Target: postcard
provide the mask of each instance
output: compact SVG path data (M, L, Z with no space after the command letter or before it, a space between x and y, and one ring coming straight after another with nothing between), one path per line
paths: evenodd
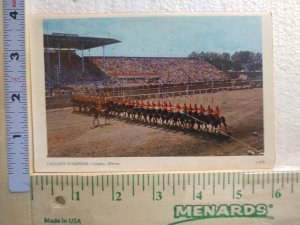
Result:
M272 58L272 19L270 13L225 14L220 13L214 14L177 14L125 15L33 16L30 20L29 36L31 97L30 108L32 124L32 152L34 172L114 172L202 170L215 170L271 168L274 164L275 155L274 142L274 112Z

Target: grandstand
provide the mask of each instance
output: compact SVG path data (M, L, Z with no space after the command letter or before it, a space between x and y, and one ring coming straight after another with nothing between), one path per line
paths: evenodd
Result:
M203 60L198 58L170 57L108 57L104 55L99 57L85 56L82 51L97 47L103 47L103 54L105 45L115 44L121 41L115 39L107 38L81 37L75 34L70 34L54 33L52 34L44 34L44 45L45 49L44 53L45 61L45 82L47 96L62 96L78 94L98 95L102 92L109 91L116 94L126 90L157 88L162 91L164 87L175 88L186 89L186 85L207 83L214 82L222 82L228 80L228 77L221 71Z
M164 57L92 57L91 62L95 64L100 70L105 72L109 76L113 79L121 80L120 79L119 75L138 75L142 78L144 77L147 81L147 75L151 74L159 76L159 83L164 84L187 83L206 81L217 81L226 80L226 75L221 71L201 59L186 58Z
M89 50L96 47L103 47L103 52L105 46L112 44L119 43L120 41L115 39L107 38L83 37L76 34L54 33L52 34L44 34L44 48L45 70L45 84L48 94L52 96L51 91L54 87L58 87L67 83L76 82L83 82L93 80L101 80L105 79L105 73L98 68L88 62L86 62L86 58L84 57L83 50ZM76 54L77 50L81 50L81 57Z
M46 75L47 80L56 85L63 84L83 82L98 80L102 80L106 78L107 74L103 72L103 71L93 64L89 62L88 58L84 58L85 69L83 73L82 68L82 58L75 53L75 51L65 51L61 50L60 55L60 65L59 78L57 77L58 67L57 60L58 62L58 57L56 52L49 52L47 57L45 52L45 58L48 57L48 65L50 73Z

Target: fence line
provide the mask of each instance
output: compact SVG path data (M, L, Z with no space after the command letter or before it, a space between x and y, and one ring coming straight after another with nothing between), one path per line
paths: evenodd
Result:
M207 88L193 89L189 89L189 87L193 85L186 85L185 90L179 91L161 91L161 88L151 89L153 91L149 93L140 93L128 94L128 90L126 90L119 92L113 92L111 96L109 97L117 98L136 99L143 100L141 99L156 98L163 98L179 96L184 96L189 95L200 94L215 93L221 91L226 91L237 90L253 88L253 84L259 85L256 87L261 87L262 85L262 81L257 81L257 80L254 82L250 82L243 84L238 85L234 85L234 83L233 82L231 86L223 85L225 86L213 87ZM133 90L129 90L130 92ZM136 92L136 89L135 91L132 92ZM146 90L149 91L149 89Z

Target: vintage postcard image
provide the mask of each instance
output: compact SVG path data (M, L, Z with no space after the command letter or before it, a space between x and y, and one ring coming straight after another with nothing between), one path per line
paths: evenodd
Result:
M191 170L269 168L274 164L274 120L272 66L272 45L271 14L233 14L121 16L123 15L90 17L32 17L30 25L30 46L32 109L32 127L34 168L35 172L97 172L130 171Z

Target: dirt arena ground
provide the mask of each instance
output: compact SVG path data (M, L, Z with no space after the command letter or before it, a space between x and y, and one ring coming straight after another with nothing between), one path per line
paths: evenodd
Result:
M96 128L92 126L93 117L75 113L69 108L54 110L47 110L48 157L123 157L146 156L218 156L241 155L247 155L251 147L259 151L252 151L256 154L260 151L263 151L263 113L262 90L260 87L255 89L251 89L232 91L225 91L211 94L188 96L190 97L179 97L164 99L171 102L187 103L198 104L203 102L205 106L212 105L212 96L214 100L214 106L218 105L228 125L228 131L233 136L227 141L221 141L204 137L201 133L184 131L177 129L172 129L161 126L157 126L149 125L127 120L112 119L106 125L103 118L99 119L103 125Z

